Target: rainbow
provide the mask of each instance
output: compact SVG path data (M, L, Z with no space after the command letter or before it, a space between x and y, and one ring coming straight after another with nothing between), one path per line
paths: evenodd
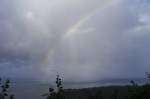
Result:
M107 0L109 1L105 2L105 4L101 5L101 6L96 8L90 13L85 16L81 17L75 24L68 28L63 37L61 38L63 39L67 39L74 35L74 34L76 30L77 29L81 26L86 22L93 16L97 13L98 13L104 9L112 5L112 4L117 2L118 1L120 0ZM47 55L44 60L43 64L47 65L45 66L50 65L50 66L56 63L53 63L53 55L55 54L55 50L53 49L49 49L49 51ZM49 69L46 70L49 71ZM55 71L57 70L52 70Z
M102 6L95 8L97 9L92 10L94 11L90 13L83 17L82 17L73 25L67 30L64 36L64 38L69 37L74 33L76 29L77 29L81 26L87 21L94 15L104 9L108 7L114 3L118 2L120 0L108 0L108 1L104 3L106 4L100 5Z

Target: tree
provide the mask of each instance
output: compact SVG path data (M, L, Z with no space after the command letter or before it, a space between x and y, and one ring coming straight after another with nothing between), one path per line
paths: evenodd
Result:
M47 99L65 99L64 93L63 89L62 80L59 75L55 75L57 76L56 79L56 90L53 89L55 88L49 88L49 93L47 97Z

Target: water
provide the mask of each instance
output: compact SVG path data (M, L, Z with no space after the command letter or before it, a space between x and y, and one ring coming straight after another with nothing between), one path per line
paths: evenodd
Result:
M21 81L23 82L12 82L11 88L10 88L9 92L15 95L15 99L45 99L45 97L41 95L48 93L48 88L54 86L49 83L44 83L32 81L26 82ZM63 83L64 88L69 89L87 88L92 87L106 86L113 85L128 85L130 81L129 79L123 79L125 80L121 79L123 80L107 80L95 82L90 82L74 83ZM147 82L147 80L143 79L136 79L135 81L141 84Z

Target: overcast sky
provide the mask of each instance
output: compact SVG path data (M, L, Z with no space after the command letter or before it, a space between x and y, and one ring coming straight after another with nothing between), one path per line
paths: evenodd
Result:
M150 40L150 4L149 0L0 0L0 75L5 77L34 78L40 80L47 80L51 78L54 78L57 73L61 74L66 81L75 81L73 80L81 81L102 80L100 79L121 78L145 77L145 72L150 70L150 48L149 44Z

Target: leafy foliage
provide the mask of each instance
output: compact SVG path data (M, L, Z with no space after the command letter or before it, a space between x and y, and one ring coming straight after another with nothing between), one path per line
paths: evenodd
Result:
M49 88L49 95L48 93L47 99L65 99L64 94L62 82L62 80L59 75L57 75L56 80L56 90L53 89L55 88Z
M10 95L8 94L8 90L10 87L10 80L8 79L3 82L1 78L0 79L1 90L0 95L0 99L6 99L4 98L9 97L9 99L14 99L14 95Z
M131 85L125 86L114 86L104 87L94 88L78 89L69 89L64 90L62 84L62 80L59 75L57 75L56 80L56 90L52 89L54 88L49 88L49 93L47 97L47 99L66 99L64 98L69 99L150 99L150 84L148 83L143 85L139 85L133 80L130 81ZM150 74L148 73L146 73L147 76L150 81Z
M129 91L130 97L130 99L150 99L150 84L148 83L141 86L140 86L133 81L131 81L132 87ZM147 71L146 74L149 80L150 80L150 75Z

